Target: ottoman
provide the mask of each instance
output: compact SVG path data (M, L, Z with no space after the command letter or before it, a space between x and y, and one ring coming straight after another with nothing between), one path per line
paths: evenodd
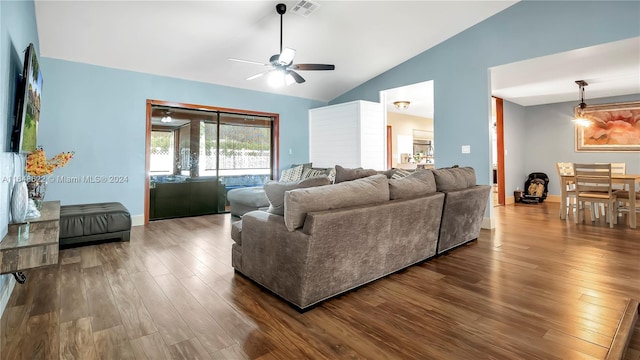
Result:
M74 245L101 240L114 239L118 239L121 241L130 241L131 218L129 211L121 203L115 202L103 203L85 204L61 206L60 211L60 246L67 245Z
M227 200L230 205L230 212L232 215L240 217L250 211L268 208L270 204L265 194L263 187L259 186L260 187L251 187L237 188L229 190L227 194Z

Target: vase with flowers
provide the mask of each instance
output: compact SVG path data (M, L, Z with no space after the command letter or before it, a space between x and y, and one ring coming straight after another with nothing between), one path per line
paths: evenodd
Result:
M29 198L33 200L38 210L40 210L45 196L47 181L47 175L51 175L55 169L65 166L73 156L74 152L62 152L47 161L45 150L41 147L37 147L35 151L31 152L27 157L25 171L29 175L27 183L28 193Z

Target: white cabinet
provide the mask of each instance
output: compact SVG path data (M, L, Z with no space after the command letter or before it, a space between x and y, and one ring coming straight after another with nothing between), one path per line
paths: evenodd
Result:
M337 165L349 168L361 167L379 170L385 169L386 139L383 106L379 103L364 101L354 101L309 110L309 159L315 167L331 167Z

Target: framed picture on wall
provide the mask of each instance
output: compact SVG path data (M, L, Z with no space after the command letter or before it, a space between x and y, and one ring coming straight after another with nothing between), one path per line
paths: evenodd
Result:
M630 102L587 106L583 111L582 117L591 120L591 124L585 127L576 124L575 129L576 133L575 140L575 145L576 151L640 151L640 101L636 102ZM579 107L575 106L575 114L577 117Z

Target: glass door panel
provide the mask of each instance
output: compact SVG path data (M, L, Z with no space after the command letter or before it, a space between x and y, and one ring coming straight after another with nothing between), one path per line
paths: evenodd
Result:
M192 109L158 107L152 109L152 127L150 157L150 203L149 216L151 220L157 219L218 213L227 211L226 196L227 191L234 188L262 185L271 178L273 160L272 147L272 117L227 113L215 111Z
M227 190L239 187L260 186L270 179L271 174L272 152L271 140L272 136L272 120L268 117L221 113L219 129L219 152L218 156L219 170L219 175Z

